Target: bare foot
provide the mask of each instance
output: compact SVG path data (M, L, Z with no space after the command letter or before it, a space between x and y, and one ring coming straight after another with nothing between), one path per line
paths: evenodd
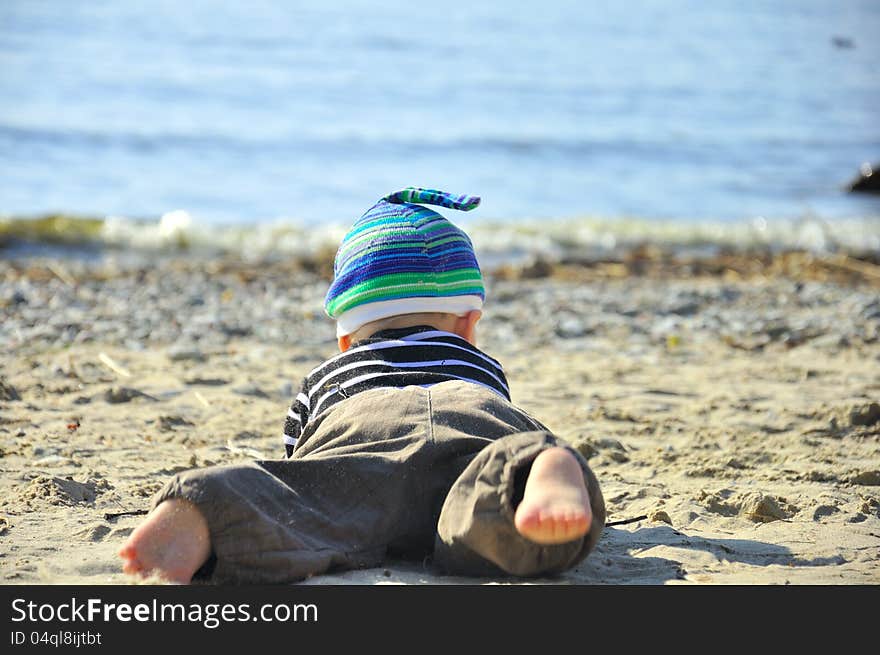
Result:
M117 554L123 558L123 572L131 574L137 574L145 577L154 574L170 582L185 584L190 582L194 574L210 556L210 537L207 522L196 506L183 499L169 499L158 505L128 538Z
M555 447L541 452L533 462L526 484L523 498L515 512L515 525L519 533L531 541L547 545L565 543L580 538L588 532L593 517L581 467L573 455L564 448Z

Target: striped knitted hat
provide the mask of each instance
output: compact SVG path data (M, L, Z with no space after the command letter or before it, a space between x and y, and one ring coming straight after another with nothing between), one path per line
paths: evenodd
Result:
M344 336L373 321L401 314L424 312L439 312L459 314L482 307L485 296L481 273L469 237L445 218L422 204L438 205L468 212L478 206L481 198L467 195L456 196L436 190L409 187L384 197L357 221L343 239L334 261L334 280L325 298L325 312L337 322L337 336Z

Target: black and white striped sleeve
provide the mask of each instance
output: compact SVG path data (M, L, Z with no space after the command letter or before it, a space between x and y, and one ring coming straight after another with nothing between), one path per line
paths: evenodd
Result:
M308 422L309 414L309 401L307 380L304 380L302 385L301 390L293 401L287 413L284 424L284 432L283 437L287 458L291 456L301 435L303 427Z

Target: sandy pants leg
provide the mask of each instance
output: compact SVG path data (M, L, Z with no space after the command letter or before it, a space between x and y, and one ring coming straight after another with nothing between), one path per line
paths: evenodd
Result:
M208 521L212 548L211 564L202 571L211 582L222 584L292 582L335 568L359 568L379 565L385 555L387 541L393 539L395 526L379 514L380 507L388 501L393 485L379 485L374 476L360 474L351 467L342 468L329 460L305 461L278 460L194 470L176 476L154 499L154 505L167 498L184 498L195 504Z
M379 566L388 551L427 555L432 547L439 506L451 482L485 440L468 440L439 444L432 438L430 393L418 387L362 392L314 420L314 432L292 458L194 470L175 476L154 499L154 506L167 498L183 498L195 504L207 519L213 550L211 565L200 572L213 583L274 583L295 581L332 570Z
M492 575L500 572L522 576L532 576L558 573L571 568L587 556L597 542L605 522L605 506L597 479L581 455L547 431L538 431L514 434L494 441L475 457L451 487L441 511L435 544L435 563L447 572L474 575ZM540 452L555 446L565 446L577 459L581 466L590 498L593 520L589 533L577 541L556 545L539 545L524 538L517 531L514 524L515 505L521 493L531 464Z

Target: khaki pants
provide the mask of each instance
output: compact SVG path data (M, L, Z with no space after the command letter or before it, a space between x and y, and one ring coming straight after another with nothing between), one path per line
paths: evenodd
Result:
M209 524L213 553L210 564L199 573L217 583L275 583L295 581L331 570L380 566L385 556L421 557L433 553L433 563L440 572L469 575L543 575L561 572L581 561L593 549L605 522L604 500L595 476L579 453L569 448L580 462L592 505L593 523L586 537L562 545L542 546L521 537L512 520L532 461L543 449L565 444L534 419L493 392L467 382L446 382L427 388L416 387L376 389L359 393L314 418L292 458L193 470L176 476L153 498L153 506L168 498L185 498L197 505Z

